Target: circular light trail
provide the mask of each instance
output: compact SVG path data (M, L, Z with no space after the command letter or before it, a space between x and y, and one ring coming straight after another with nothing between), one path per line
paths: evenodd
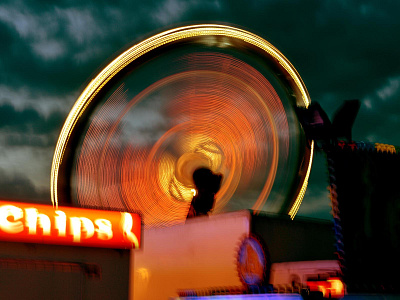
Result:
M75 154L75 169L70 173L75 195L73 202L82 206L95 206L105 208L125 208L142 213L145 224L151 226L175 224L185 219L194 190L191 175L196 168L205 166L224 175L223 185L217 196L214 212L223 211L237 191L252 190L256 184L260 187L249 208L260 210L265 206L280 170L281 162L289 157L291 141L287 112L277 91L267 78L250 64L227 53L203 51L181 55L178 62L181 67L167 76L163 76L131 96L125 82L120 83L111 93L106 95L101 106L92 114L85 133L78 132L77 125L97 103L100 96L113 80L142 57L166 46L199 37L208 47L232 47L231 42L238 41L246 47L254 48L279 67L291 84L291 92L295 94L295 105L307 107L311 101L300 77L287 59L273 46L259 37L246 31L222 25L197 25L170 30L154 36L130 48L113 61L91 81L75 103L62 129L55 151L51 173L51 193L53 204L57 206L60 198L60 184L67 155L71 156L70 141L77 135L81 135L80 152ZM293 219L299 208L306 188L311 166L313 147L312 141L300 166L297 192L287 212Z

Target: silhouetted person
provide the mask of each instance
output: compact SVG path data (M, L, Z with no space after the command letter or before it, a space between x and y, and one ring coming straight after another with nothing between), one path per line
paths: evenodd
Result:
M199 168L194 171L193 176L193 180L196 187L197 193L193 198L191 204L187 217L189 218L201 215L206 215L213 209L215 200L215 194L219 191L221 184L222 178L222 174L214 174L210 169L206 168Z

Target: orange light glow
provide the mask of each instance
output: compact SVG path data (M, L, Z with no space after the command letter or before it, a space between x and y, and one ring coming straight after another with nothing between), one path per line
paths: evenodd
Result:
M325 280L311 281L307 281L307 285L312 293L314 291L318 291L322 292L324 298L340 298L344 297L344 285L342 281L338 278L334 277L332 277Z
M183 72L166 78L150 86L136 97L114 118L104 118L105 115L116 114L115 107L122 107L125 100L119 90L110 97L98 115L93 120L84 138L77 166L77 201L84 205L95 205L99 202L116 207L123 203L131 209L142 213L145 225L168 225L184 221L193 195L192 174L197 167L208 167L214 172L221 172L224 176L224 181L216 199L214 211L221 211L238 188L243 190L258 178L265 178L260 194L251 208L258 211L266 202L274 181L277 169L279 153L278 128L281 140L288 142L288 125L283 106L279 97L269 82L262 75L249 65L226 55L200 54L191 56L187 58L195 70L198 65L209 70ZM137 103L155 91L171 85L179 91L166 107L166 113L171 120L187 119L183 122L173 121L170 129L165 132L151 148L137 147L132 143L119 150L122 144L120 132L124 118ZM216 72L224 67L226 73ZM281 155L288 155L283 151ZM196 83L192 82L195 77Z
M329 287L331 297L337 298L341 298L344 297L344 285L342 281L338 278L331 278L326 281L330 283L330 289Z
M0 240L7 241L67 245L113 248L139 248L141 235L141 221L139 215L123 212L95 210L67 207L60 207L56 209L51 206L43 205L0 201Z

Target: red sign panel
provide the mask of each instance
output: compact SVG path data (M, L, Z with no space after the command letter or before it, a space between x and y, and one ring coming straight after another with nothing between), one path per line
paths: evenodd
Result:
M0 201L0 240L6 241L51 244L83 246L111 248L139 248L141 236L141 220L139 215L126 212L107 211L67 207L59 207L56 209L49 205L45 205Z

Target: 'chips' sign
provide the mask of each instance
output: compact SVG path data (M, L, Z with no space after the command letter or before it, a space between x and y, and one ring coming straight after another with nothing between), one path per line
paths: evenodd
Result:
M141 220L139 215L126 212L106 211L100 210L66 207L53 208L53 206L45 205L0 201L0 240L6 241L51 244L84 246L112 248L139 248L141 235Z

